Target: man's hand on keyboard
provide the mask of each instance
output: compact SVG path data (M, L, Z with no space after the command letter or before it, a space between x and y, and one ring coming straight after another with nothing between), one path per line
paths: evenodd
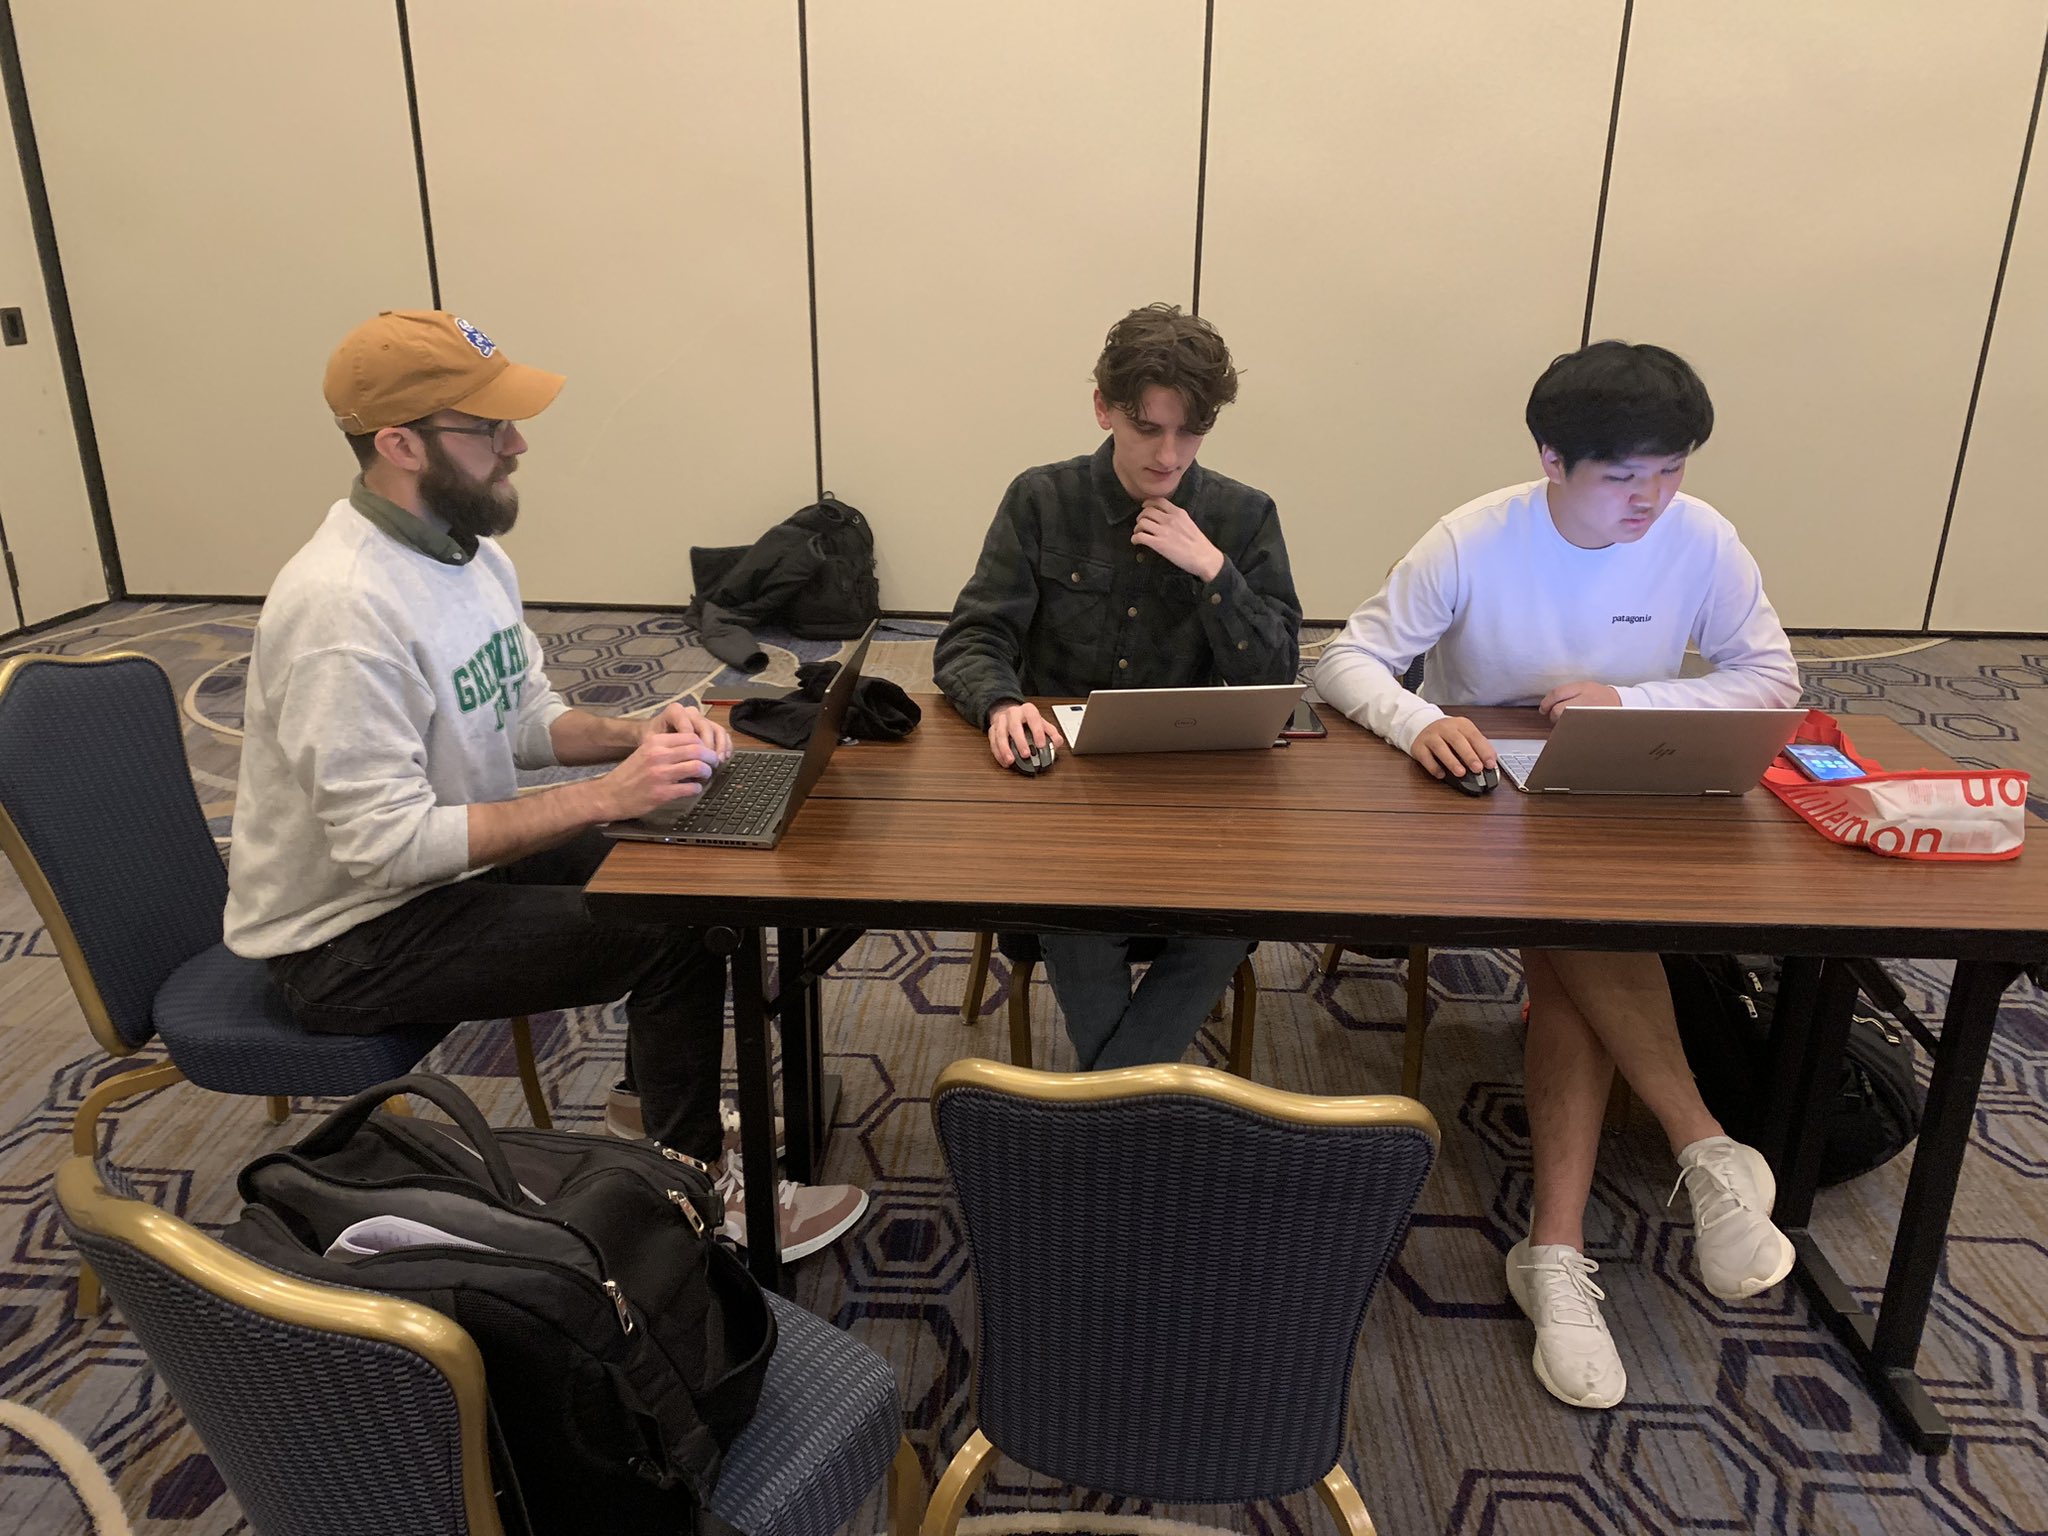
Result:
M662 733L670 733L695 737L715 752L717 761L722 762L732 749L729 731L696 708L672 701L654 716L646 720L643 738Z
M1458 778L1499 764L1494 749L1483 733L1470 720L1446 715L1420 732L1409 749L1412 756L1435 777L1441 779L1448 774Z
M650 731L628 757L594 784L607 820L627 820L643 816L664 806L699 795L722 756L692 732L672 730Z

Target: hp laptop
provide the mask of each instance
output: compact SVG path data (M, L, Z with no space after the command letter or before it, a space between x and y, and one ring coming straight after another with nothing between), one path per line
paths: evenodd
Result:
M1296 684L1159 689L1096 690L1083 705L1055 705L1054 716L1074 753L1087 754L1271 748L1305 686Z
M1535 793L1707 795L1740 795L1754 788L1776 755L1792 738L1806 715L1805 709L1705 709L1578 707L1565 709L1548 739L1497 740L1493 743L1503 772L1519 791Z
M824 771L839 740L875 626L871 623L829 684L806 748L801 753L787 750L735 750L716 771L701 795L635 820L608 824L604 833L618 839L762 849L773 848Z

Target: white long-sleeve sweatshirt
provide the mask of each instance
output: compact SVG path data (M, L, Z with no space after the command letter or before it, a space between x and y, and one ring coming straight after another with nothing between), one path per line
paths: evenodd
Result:
M1639 541L1581 549L1560 535L1549 512L1545 479L1478 498L1447 515L1428 531L1326 648L1313 677L1318 693L1348 716L1404 750L1449 705L1536 705L1553 687L1581 680L1614 685L1625 707L1788 707L1802 689L1787 637L1763 589L1758 567L1729 522L1704 501L1679 493ZM1678 676L1689 642L1714 667L1708 675L1683 680ZM1399 680L1416 657L1426 655L1422 697L1404 690Z
M468 805L513 798L517 769L555 764L549 726L567 707L545 678L538 641L525 623L513 564L493 540L483 539L467 563L446 563L387 534L345 500L335 504L314 536L282 569L261 610L250 661L224 939L236 953L261 958L307 950L468 870Z

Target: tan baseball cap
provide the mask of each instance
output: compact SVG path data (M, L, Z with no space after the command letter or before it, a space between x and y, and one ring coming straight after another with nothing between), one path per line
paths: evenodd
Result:
M384 311L351 331L329 359L324 380L324 395L338 425L349 434L361 434L413 421L442 409L454 409L488 419L525 420L537 414L556 398L565 377L512 362L484 332L452 313L429 310Z

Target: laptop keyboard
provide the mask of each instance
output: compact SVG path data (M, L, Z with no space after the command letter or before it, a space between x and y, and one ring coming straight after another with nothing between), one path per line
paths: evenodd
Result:
M675 821L676 829L698 834L738 836L765 835L774 829L797 778L804 756L799 752L738 751L717 769L705 790Z
M1496 755L1501 768L1511 774L1519 782L1526 781L1533 772L1541 751L1532 750L1503 750L1496 746Z

